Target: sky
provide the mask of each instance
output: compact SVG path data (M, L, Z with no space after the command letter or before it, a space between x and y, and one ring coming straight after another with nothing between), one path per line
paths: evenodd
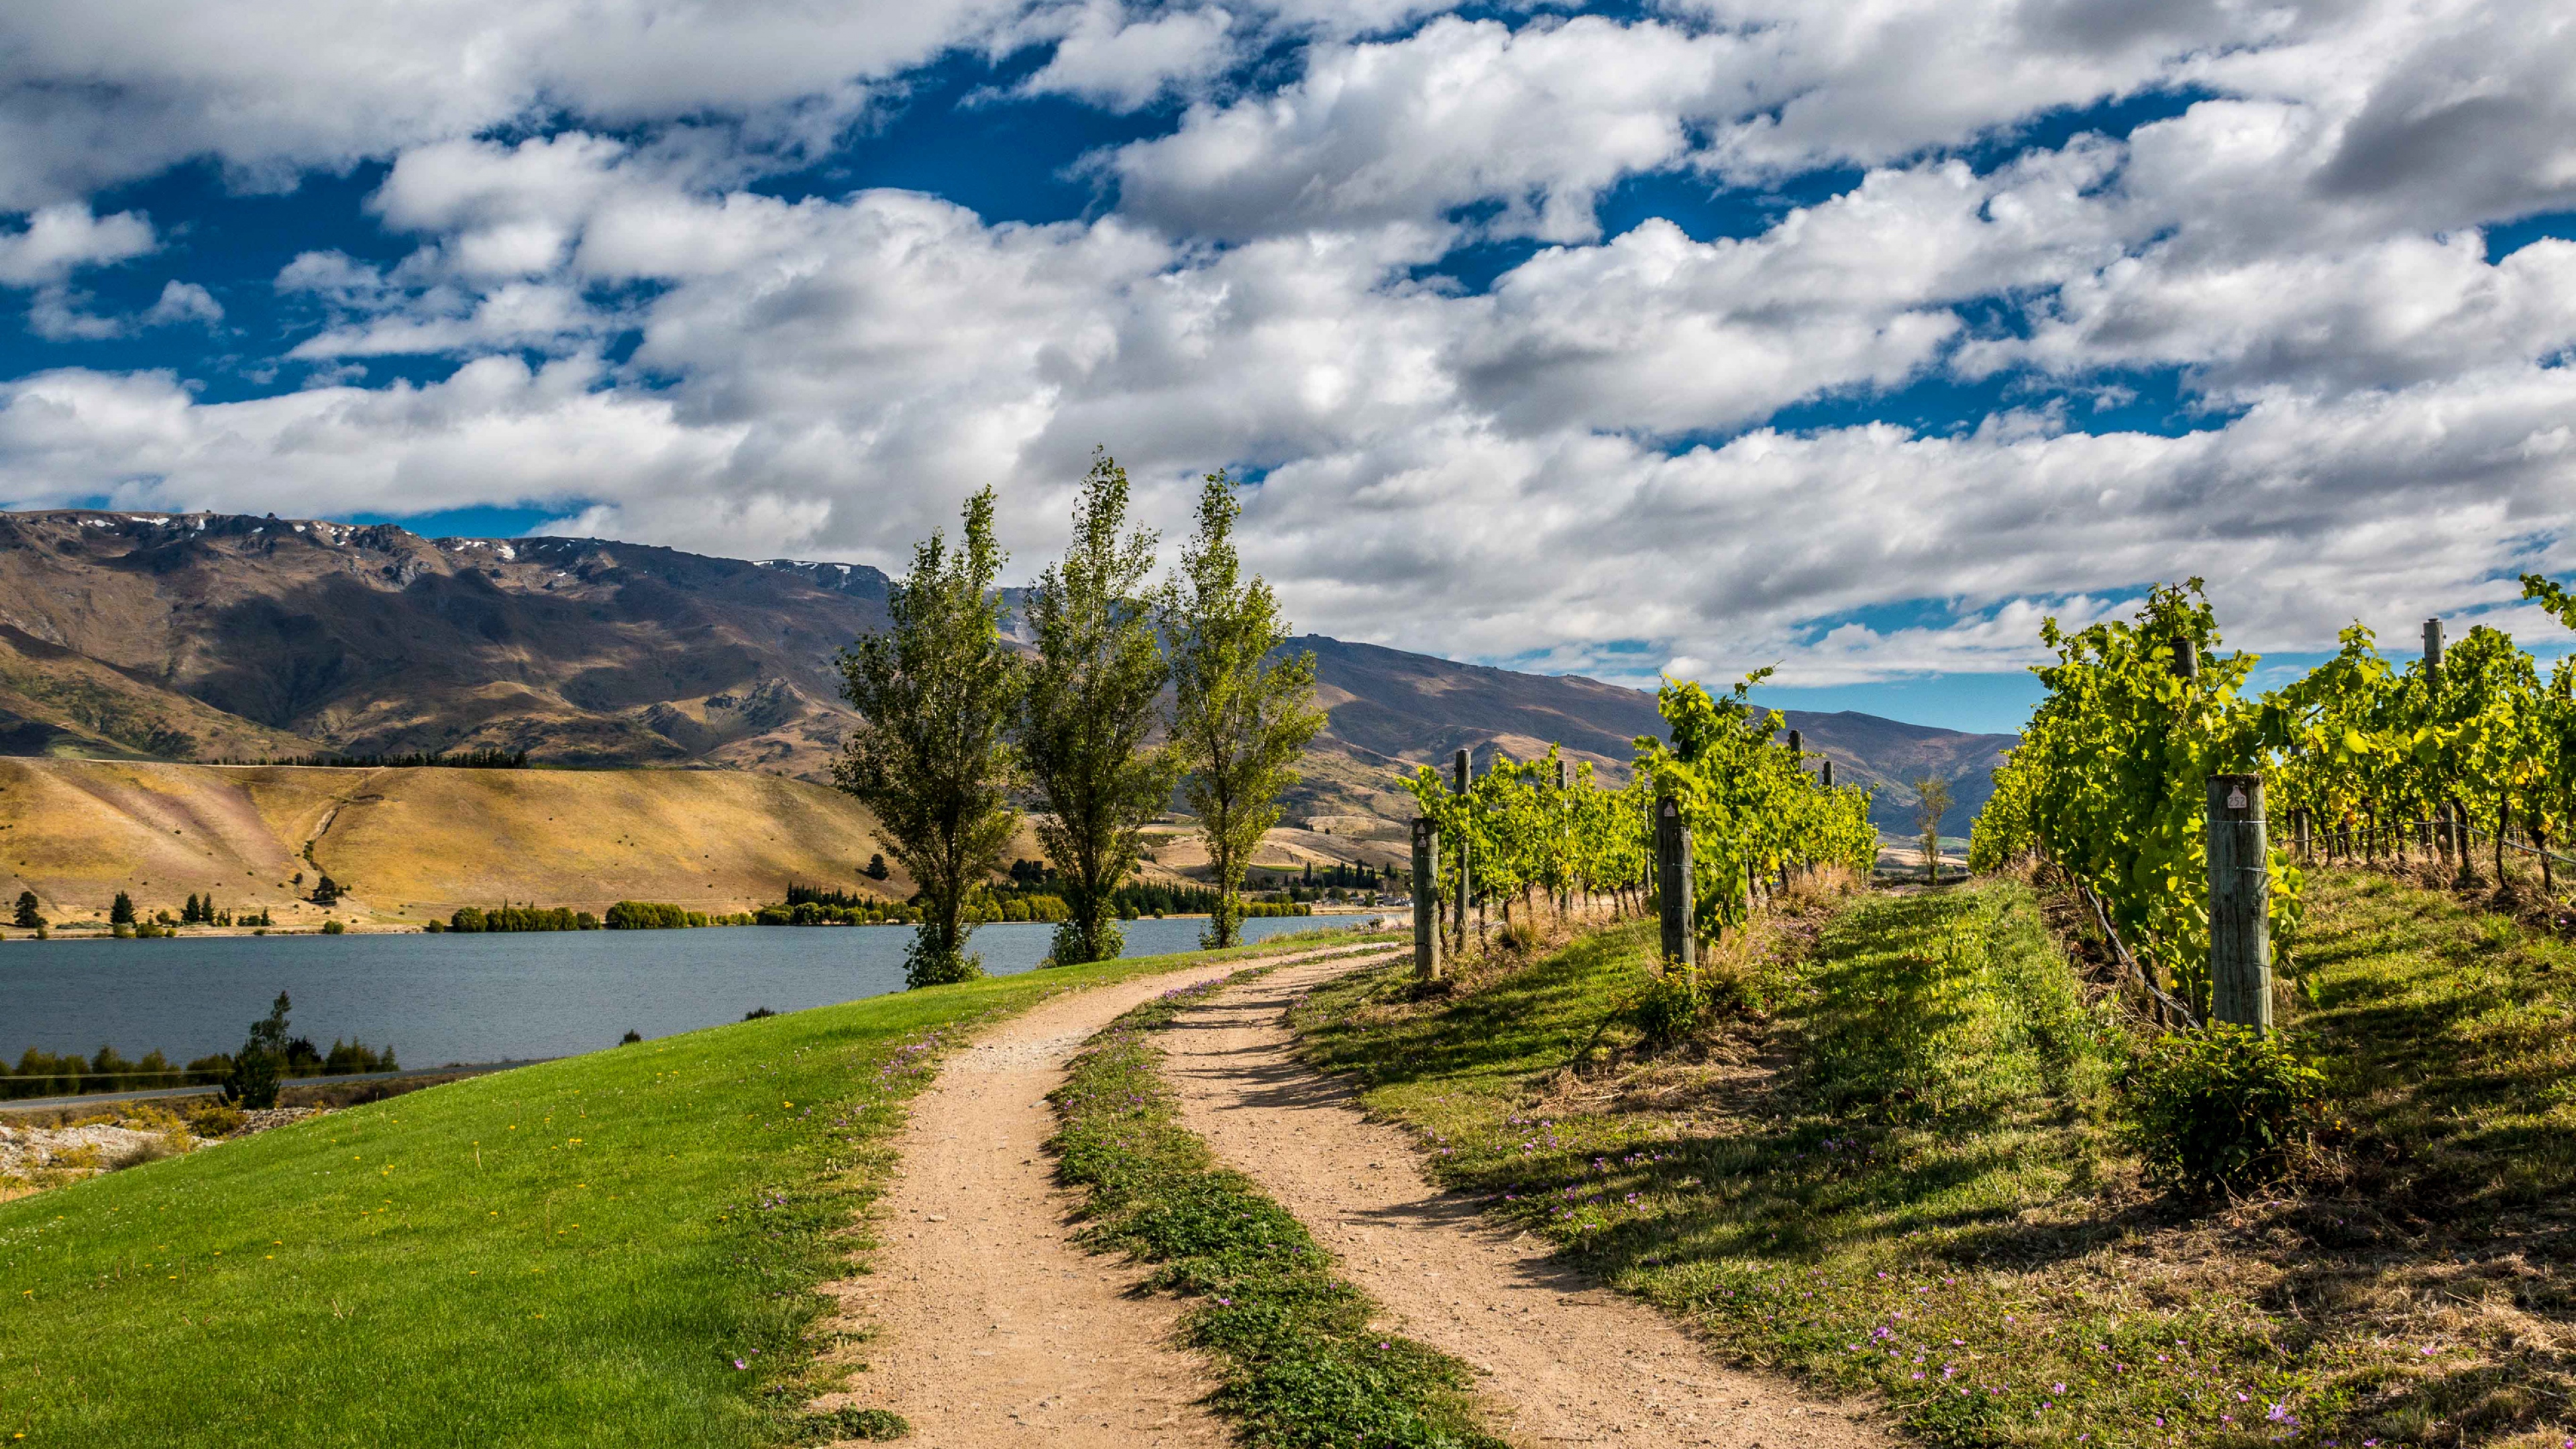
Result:
M32 1L0 8L0 504L394 519L433 533L563 533L894 568L976 488L997 488L1015 575L1053 556L1095 446L1130 469L1140 517L1177 545L1202 474L1244 481L1243 546L1300 629L1490 663L1639 682L1776 668L1770 701L2004 731L2034 699L2039 623L2119 617L2158 581L2203 578L2228 641L2280 663L2318 656L2356 619L2401 651L2427 617L2496 624L2551 650L2565 630L2519 603L2518 574L2576 572L2576 10L2447 0L1800 0L1679 0L1612 7L1331 0L1122 5L1109 0L738 0Z

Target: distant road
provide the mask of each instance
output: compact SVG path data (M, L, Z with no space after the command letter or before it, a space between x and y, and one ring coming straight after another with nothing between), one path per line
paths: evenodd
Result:
M464 1064L391 1072L290 1078L281 1083L281 1087L401 1080L431 1077L460 1077L486 1074L555 1059L540 1058L480 1064ZM172 1098L215 1094L221 1089L217 1085L205 1084L179 1087L108 1093L0 1101L0 1112L30 1110Z

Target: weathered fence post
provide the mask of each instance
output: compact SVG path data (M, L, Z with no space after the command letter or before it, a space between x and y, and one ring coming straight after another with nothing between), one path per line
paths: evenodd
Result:
M1454 941L1457 950L1462 953L1467 949L1469 925L1468 916L1471 891L1471 838L1463 831L1457 842L1458 863L1455 892ZM1462 800L1469 791L1470 752L1462 747L1454 753L1454 791Z
M2173 641L2173 659L2172 672L2176 677L2187 680L2196 680L2199 674L2199 665L2196 642L2191 638L2177 636Z
M1693 862L1691 837L1675 797L1663 794L1656 803L1656 866L1661 928L1661 947L1664 961L1688 968L1695 965L1692 919Z
M1564 819L1570 812L1571 801L1567 794L1569 784L1567 764L1561 754L1555 762L1556 806L1559 819L1558 830L1561 841L1566 829ZM1558 915L1561 920L1569 913L1572 905L1573 885L1571 878L1561 882L1556 901Z
M1833 770L1833 762L1829 757L1821 762L1820 784L1826 789L1830 789L1834 787Z
M2212 1018L2269 1032L2272 1014L2271 968L2268 923L2268 864L2266 850L2263 785L2260 775L2211 775L2208 780L2207 839Z
M1441 974L1441 954L1438 877L1439 855L1439 833L1435 821L1419 816L1412 823L1412 855L1415 975L1419 981L1437 980Z

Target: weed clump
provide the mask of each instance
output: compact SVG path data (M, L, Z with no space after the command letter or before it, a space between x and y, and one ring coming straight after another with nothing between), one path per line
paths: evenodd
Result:
M2198 1192L2211 1192L2283 1174L2295 1149L2306 1137L2325 1078L2283 1034L2266 1035L2232 1023L2212 1023L2190 1031L2160 1035L2141 1049L2122 1078L2122 1095L2130 1116L2129 1131L2151 1181Z

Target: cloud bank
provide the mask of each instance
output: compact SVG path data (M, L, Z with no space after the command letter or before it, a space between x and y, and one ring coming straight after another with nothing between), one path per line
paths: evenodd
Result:
M39 364L0 384L0 494L17 503L398 514L478 504L557 506L557 528L729 553L892 561L980 485L1004 490L1013 548L1034 572L1095 443L1120 454L1156 520L1178 528L1197 475L1222 464L1250 476L1245 545L1304 627L1433 651L1626 673L1667 664L1718 674L1775 661L1801 685L2027 664L2041 614L2089 621L2152 580L2205 576L2238 642L2320 648L2352 617L2382 627L2507 602L2516 571L2576 569L2576 380L2576 20L2461 4L1672 4L1639 13L1465 17L1411 4L751 6L537 4L246 8L236 34L184 7L41 5L0 20L1 276L40 339L166 347L151 365ZM859 155L942 77L971 65L1000 77L958 104L963 118L1066 103L1134 128L1069 160L1100 200L1065 219L994 219L931 190L781 183ZM121 206L116 187L209 161L244 195L371 163L358 247L312 246L245 283L285 323L255 336L240 295L178 275L120 314L82 289L163 260L196 220ZM251 347L275 385L208 401L199 374Z

